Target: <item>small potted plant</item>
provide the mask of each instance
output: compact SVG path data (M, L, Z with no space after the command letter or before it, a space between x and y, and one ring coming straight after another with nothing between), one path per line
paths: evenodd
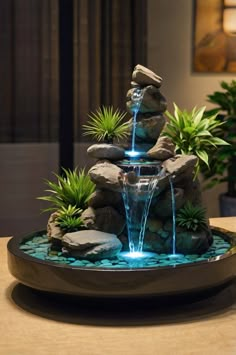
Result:
M215 152L213 151L210 155L210 170L203 169L204 176L207 181L206 186L209 188L223 182L227 182L227 190L225 193L221 194L219 199L221 216L236 216L236 80L233 80L228 83L223 80L220 84L222 91L215 91L214 93L207 96L209 102L217 106L208 112L208 114L218 114L217 119L223 123L220 137L230 144L222 146Z

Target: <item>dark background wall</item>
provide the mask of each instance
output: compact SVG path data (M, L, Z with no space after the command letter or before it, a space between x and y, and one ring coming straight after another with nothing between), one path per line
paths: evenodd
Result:
M0 236L19 234L45 228L48 216L40 213L40 209L46 207L44 203L35 198L44 194L44 179L53 179L53 172L59 172L61 167L89 167L91 162L86 155L86 150L89 144L82 135L81 125L86 122L88 113L102 105L112 105L124 110L126 93L130 85L130 75L136 63L146 64L146 18L147 0L1 0L0 5L0 161Z

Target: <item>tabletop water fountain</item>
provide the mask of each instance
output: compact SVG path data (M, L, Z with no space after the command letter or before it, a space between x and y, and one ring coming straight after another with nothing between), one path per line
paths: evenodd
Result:
M85 170L64 171L64 176L57 176L57 183L48 182L51 195L43 198L53 203L55 211L50 216L47 229L21 237L13 237L8 244L9 270L19 281L33 288L43 291L84 296L115 297L149 297L201 291L225 284L235 277L235 235L209 226L201 199L201 192L197 177L200 154L184 154L182 148L180 155L173 136L174 128L174 117L167 112L168 121L165 116L167 103L160 91L162 80L157 74L138 64L132 74L131 88L127 94L127 110L132 116L129 121L122 123L123 114L105 107L90 116L90 124L84 126L88 133L98 138L98 142L88 148L87 154L96 160L86 176ZM116 118L115 127L118 137L125 138L122 142L112 141L117 136L106 127L101 130L101 119L105 117L107 122L108 115ZM192 116L196 126L201 120L204 110L193 109ZM187 112L182 113L175 104L175 114L179 123L183 114L186 120ZM215 140L215 147L226 142ZM100 126L96 126L98 117ZM101 136L105 141L100 142Z

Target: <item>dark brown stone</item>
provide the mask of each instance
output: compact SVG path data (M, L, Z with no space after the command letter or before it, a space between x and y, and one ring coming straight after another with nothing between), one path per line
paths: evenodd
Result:
M162 78L149 69L139 64L137 65L136 65L132 74L132 79L133 81L141 86L153 85L157 87L158 88L160 87L162 82Z
M159 138L156 143L147 153L148 156L154 159L161 160L163 161L175 156L175 146L171 140L167 137L162 136L162 137Z
M148 118L139 119L136 125L136 137L138 137L140 142L141 141L150 143L156 141L161 133L166 121L163 115L159 115L155 116L152 116Z

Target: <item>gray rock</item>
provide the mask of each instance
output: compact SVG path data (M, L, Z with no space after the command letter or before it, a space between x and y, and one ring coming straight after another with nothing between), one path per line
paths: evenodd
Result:
M197 162L197 157L193 155L176 155L175 157L168 159L162 163L163 166L166 170L167 173L170 173L173 177L173 181L176 182L180 180L185 176L185 180L186 178L192 180L193 180L193 174L194 168Z
M89 206L95 208L102 208L100 207L110 206L108 205L115 207L119 206L123 202L122 198L121 193L113 191L112 193L108 190L102 189L104 190L97 189L92 195L89 200L88 203Z
M96 219L95 209L91 207L89 207L83 211L81 215L81 219L83 220L85 227L90 229L94 228Z
M166 122L165 117L162 115L156 115L158 116L153 116L148 118L144 118L138 121L136 125L136 137L140 138L139 142L140 141L149 142L155 142L159 136Z
M114 257L121 251L122 245L118 238L113 234L92 230L85 230L72 233L66 233L63 237L62 242L64 246L72 256L83 259L94 260L100 260L105 258L109 259Z
M172 199L171 192L172 191L168 190L161 194L154 200L152 205L151 208L151 212L156 215L154 216L161 217L171 217L172 215ZM180 188L174 188L175 204L176 211L180 209L184 204L185 201L184 196L184 190Z
M87 228L101 231L118 235L122 232L125 226L125 218L120 214L112 207L110 206L106 206L106 207L95 209L90 207L83 211L82 215L81 213L81 218L84 222L84 224ZM113 194L110 191L111 195Z
M173 220L172 216L168 219L166 219L164 224L163 229L164 231L171 232L173 235ZM177 225L176 226L176 233L178 233L186 231L185 229L184 231L184 228Z
M165 160L175 156L175 146L171 140L170 138L166 137L163 136L158 139L157 142L147 153L148 156L154 159L161 160Z
M96 184L97 188L104 189L106 189L114 191L121 191L121 189L119 181L119 176L122 171L118 166L107 161L103 162L98 163L91 168L88 173L92 181Z
M89 147L87 151L88 155L96 159L100 159L117 160L123 159L125 155L125 153L124 149L115 145L111 144L108 144L102 143L100 144L95 144Z
M149 69L139 64L137 65L136 65L132 74L132 80L141 86L152 85L157 86L155 87L160 87L162 82L162 78Z
M96 215L96 220L95 225L96 223L96 229L109 233L112 233L117 235L121 234L124 228L126 223L125 218L118 213L114 208L110 206L105 206L107 207L96 209L95 213Z
M155 218L151 217L148 217L147 222L146 228L152 233L157 233L161 228L162 230L163 225L163 221L160 219Z
M139 110L142 113L163 113L165 110L166 112L167 104L165 97L160 93L159 89L152 85L149 85L143 89L143 99L141 104ZM133 111L133 101L132 103L131 96L132 96L135 89L136 88L133 88L128 91L127 96L128 101L127 102L127 108L131 114Z
M185 197L184 195L186 201L188 200L192 202L194 204L203 205L202 198L202 188L200 183L198 179L197 178L194 180L187 178L187 176L183 176L183 180L182 178L178 183L178 186L184 189L185 193Z
M190 231L186 232L179 232L177 236L177 241L176 248L177 252L180 252L184 254L200 254L204 253L208 250L212 243L212 238L211 231L209 230L203 230L195 232Z
M56 212L55 212L50 215L47 225L47 235L49 239L50 240L55 239L59 241L61 240L64 233L56 223L56 218L58 217L58 213Z
M208 250L212 243L212 239L210 230L208 231L203 230L196 232L178 230L176 237L176 252L183 254L202 254ZM158 253L159 254L165 253L168 254L172 252L173 248L173 234L172 229L173 228L169 227L169 231L164 231L163 229L159 229L158 232L152 232L148 229L145 234L144 245L144 250Z
M150 232L152 231L147 231L145 235L144 244L144 250L159 253L157 254L166 253L167 251L165 246L166 242L166 238L161 237L161 234ZM161 233L162 229L158 232Z

